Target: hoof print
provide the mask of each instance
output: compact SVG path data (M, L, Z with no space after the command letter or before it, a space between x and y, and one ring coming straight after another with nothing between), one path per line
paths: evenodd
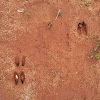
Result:
M77 31L78 29L78 34L81 35L81 30L82 24L80 23L79 22L78 27Z
M83 21L82 23L78 23L78 27L77 31L78 29L78 34L80 35L85 34L83 35L87 35L87 26Z
M26 65L25 64L26 57L24 55L22 58L22 66Z
M23 84L25 80L25 76L24 72L21 72L20 77L21 83Z
M85 35L87 35L87 26L83 21L82 26L82 33Z
M82 23L79 23L78 26L78 28L81 28L82 27Z
M17 67L18 67L20 63L19 62L19 56L16 56L15 59L15 63Z
M14 72L14 79L16 86L18 84L19 76L17 72Z

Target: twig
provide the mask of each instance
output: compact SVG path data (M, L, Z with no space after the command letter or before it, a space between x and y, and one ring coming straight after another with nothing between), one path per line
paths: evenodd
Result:
M58 17L60 13L61 9L59 9L55 20L57 20Z

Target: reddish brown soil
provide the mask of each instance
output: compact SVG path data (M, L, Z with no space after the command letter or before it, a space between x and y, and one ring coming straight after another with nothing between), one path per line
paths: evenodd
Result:
M100 100L100 62L96 60L88 59L89 52L96 44L90 39L100 35L100 16L97 14L100 13L100 0L91 0L92 7L83 6L79 6L83 0L1 0L0 3L0 100ZM20 9L25 9L26 12L30 13L29 19L26 19L23 13L16 12ZM15 71L19 74L19 78L17 86L15 85L14 76ZM55 20L57 14L54 12L60 9L63 13L63 17L59 16L57 20ZM22 70L25 75L25 80L23 85L20 80ZM82 29L78 29L78 23L82 23L84 21L85 25ZM48 23L45 21L50 19L52 26L49 30L48 28ZM16 65L16 61L20 63Z

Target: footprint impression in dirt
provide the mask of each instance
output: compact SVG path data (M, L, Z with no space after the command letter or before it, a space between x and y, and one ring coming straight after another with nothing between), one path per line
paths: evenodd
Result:
M82 35L87 35L87 24L86 26L85 22L82 22L78 24L78 28L77 31L78 29L78 34L80 35L84 34Z
M22 71L19 73L15 71L14 73L14 77L13 75L14 79L15 85L18 85L19 81L23 84L25 80L25 73ZM15 64L17 68L18 66L19 70L20 70L19 65L20 67L20 61L19 56L16 56L15 59ZM26 57L24 56L23 55L21 63L22 61L21 66L21 67L25 66Z
M20 78L22 85L24 83L25 79L25 75L23 71L20 73Z
M16 72L14 72L14 81L17 86L19 79L19 74Z

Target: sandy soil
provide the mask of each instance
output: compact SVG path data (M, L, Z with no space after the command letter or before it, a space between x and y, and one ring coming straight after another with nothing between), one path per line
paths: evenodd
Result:
M100 0L91 0L91 6L88 7L80 4L83 0L1 0L0 3L0 100L100 100L100 63L98 60L88 59L89 52L96 44L90 39L94 37L100 36L100 16L97 15L100 13ZM25 15L16 10L23 9L30 14L28 20ZM56 11L61 9L63 16L59 16L56 21L55 19L57 15ZM80 29L78 28L78 24L84 22L85 24L84 28ZM50 20L52 27L48 28L48 24L45 20ZM18 78L18 83L16 86L14 78ZM18 77L14 74L18 72ZM22 85L21 78L24 82ZM25 74L20 74L23 72Z

